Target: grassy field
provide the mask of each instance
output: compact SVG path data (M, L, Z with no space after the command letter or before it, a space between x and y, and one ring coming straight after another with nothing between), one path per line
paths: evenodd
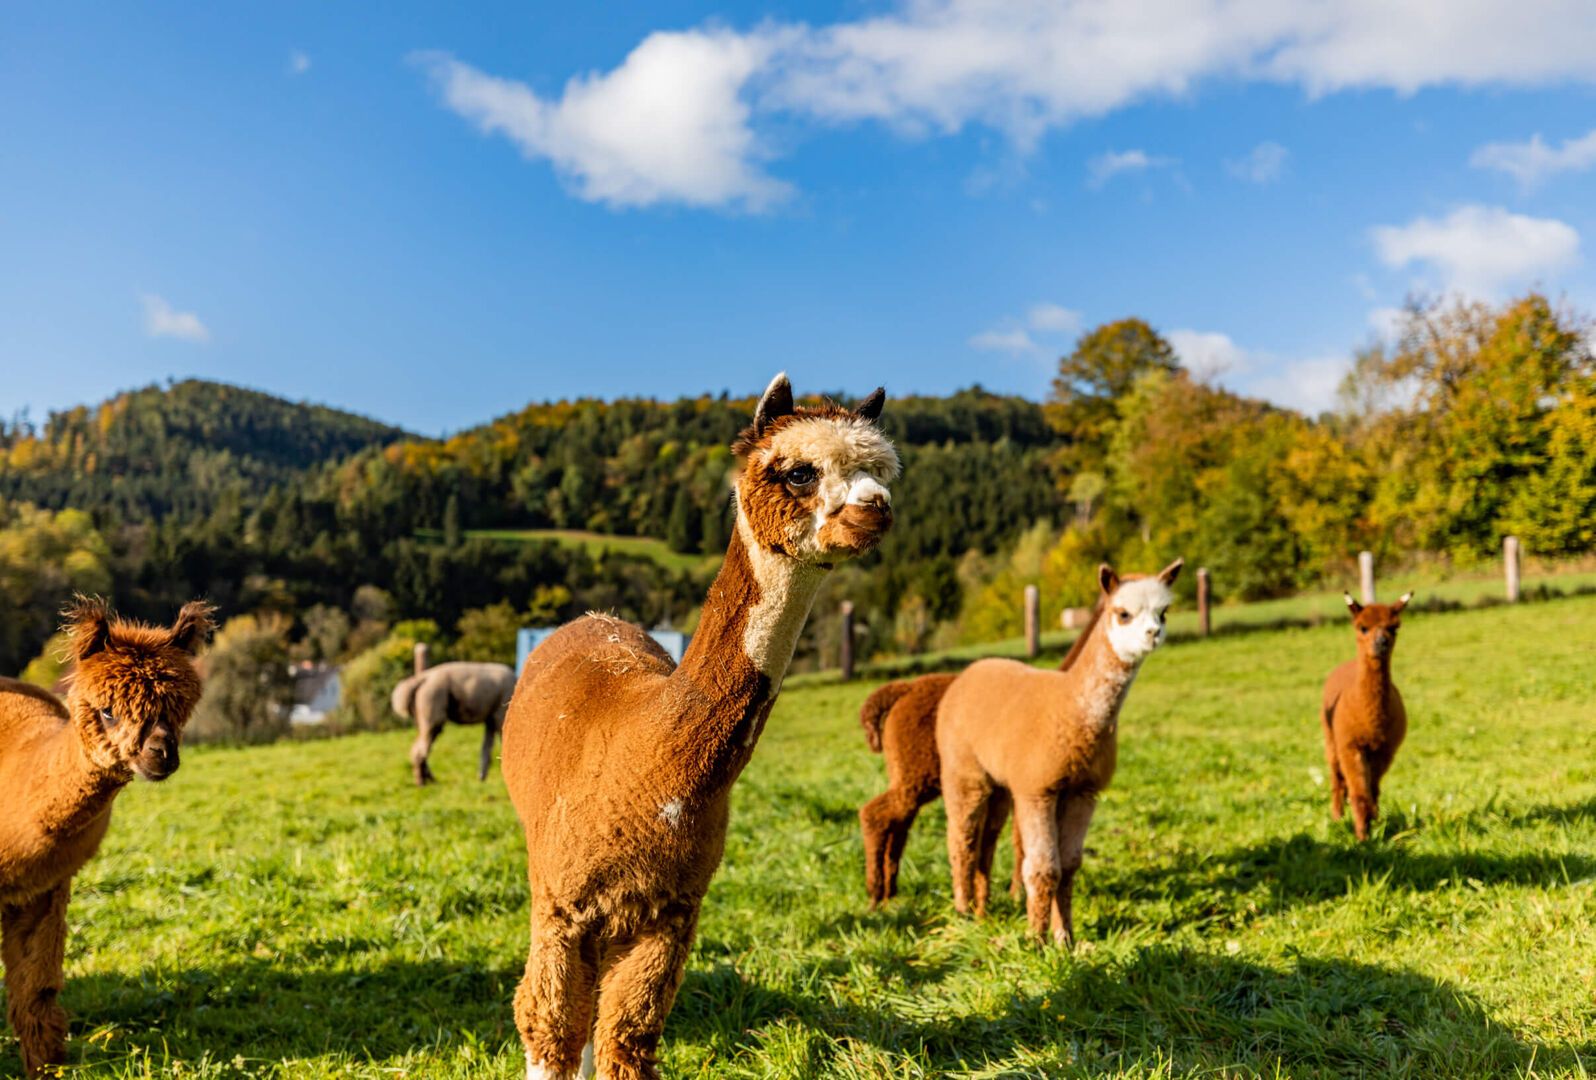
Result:
M1587 1076L1596 1047L1596 597L1511 608L1409 617L1395 661L1413 724L1388 782L1376 841L1360 848L1329 818L1315 707L1321 677L1353 647L1344 624L1175 644L1149 659L1123 716L1119 778L1099 809L1076 897L1081 947L1072 955L1027 943L1019 910L1005 897L987 922L962 921L950 912L940 813L928 814L910 843L901 898L883 914L864 907L855 807L880 788L880 761L865 750L855 715L869 684L788 690L736 795L725 864L706 902L699 942L666 1036L670 1076L764 1077L1099 1076ZM526 947L524 861L519 832L499 781L474 782L472 733L448 732L434 761L442 783L425 791L408 786L404 733L244 750L196 749L170 783L125 792L104 851L77 881L65 1001L74 1014L74 1077L521 1077L523 1066L509 1005ZM16 1046L0 1040L0 1076L18 1072Z
M612 552L651 559L672 570L693 570L718 566L721 557L674 552L663 540L648 537L620 536L577 530L547 529L477 529L465 531L466 538L521 543L539 541L549 541L566 546L578 547L594 555ZM427 539L441 539L443 530L421 528L416 534Z

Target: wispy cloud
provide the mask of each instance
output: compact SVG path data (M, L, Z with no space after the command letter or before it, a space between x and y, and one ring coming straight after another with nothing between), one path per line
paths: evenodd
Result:
M1079 331L1081 323L1081 313L1052 302L1039 302L1029 307L1023 319L1006 318L993 327L973 335L967 342L972 348L983 351L996 351L1014 354L1041 354L1062 344L1059 337Z
M1088 186L1094 189L1100 189L1118 174L1168 167L1175 163L1172 159L1150 155L1140 148L1124 151L1108 151L1091 159L1088 163Z
M1596 128L1582 136L1565 140L1559 146L1553 147L1544 142L1540 134L1535 134L1526 142L1518 143L1502 142L1485 144L1474 151L1469 162L1475 167L1495 170L1512 175L1525 190L1534 187L1550 176L1564 172L1581 172L1596 167Z
M1232 177L1257 184L1268 184L1279 180L1283 174L1290 152L1278 143L1266 141L1259 144L1243 157L1225 161L1225 169Z
M293 76L298 76L306 73L312 68L312 62L308 54L301 50L296 49L290 52L287 68L288 73Z
M1055 303L1043 302L1032 306L1027 314L1027 323L1033 330L1050 333L1067 334L1076 332L1081 327L1081 316L1079 312L1064 307Z
M1235 391L1313 416L1335 407L1338 388L1351 364L1346 355L1288 357L1244 348L1223 332L1176 329L1166 335L1182 364L1196 377L1216 383Z
M993 329L980 332L969 338L967 343L973 348L983 351L999 351L1017 354L1038 351L1038 346L1025 329L1018 328L1007 330L999 330Z
M210 332L195 313L177 311L160 295L145 293L140 297L143 308L145 332L149 337L168 337L195 343L207 343L210 338Z
M1509 286L1523 284L1574 265L1578 259L1580 240L1577 230L1562 221L1516 214L1499 207L1466 205L1439 219L1421 216L1401 226L1378 226L1370 231L1379 259L1390 268L1402 268L1414 265L1428 268L1439 280L1431 283L1447 290L1488 297Z

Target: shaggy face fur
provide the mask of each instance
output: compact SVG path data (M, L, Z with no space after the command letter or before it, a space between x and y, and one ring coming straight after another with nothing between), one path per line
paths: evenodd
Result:
M1321 712L1327 767L1330 774L1333 818L1340 820L1349 797L1352 805L1355 834L1360 841L1366 839L1370 822L1378 816L1379 786L1406 734L1407 720L1403 699L1391 677L1391 662L1402 613L1413 594L1404 594L1394 605L1360 604L1348 594L1345 598L1355 629L1358 658L1336 667L1325 683Z
M1158 576L1145 578L1130 577L1122 582L1107 565L1100 568L1100 583L1105 599L1105 616L1109 643L1120 660L1128 664L1137 664L1162 643L1165 636L1166 613L1174 598L1170 586L1183 563L1178 560Z
M80 599L66 612L76 667L66 703L42 689L0 678L0 916L9 1021L20 1042L25 1069L31 1077L66 1059L66 1016L57 999L63 987L67 903L72 877L95 852L108 828L114 797L135 775L157 781L178 768L180 737L202 690L192 659L213 626L209 605L187 604L169 629L117 620L101 601Z
M897 455L875 424L884 396L879 390L857 409L796 407L785 375L775 378L734 448L741 460L734 488L738 519L721 569L709 590L693 640L679 667L639 627L593 613L553 633L528 657L503 727L503 772L527 839L532 942L514 1006L530 1079L572 1078L587 1059L610 1080L657 1076L656 1049L690 950L702 898L721 859L732 785L753 754L815 595L828 567L874 547L891 524L889 483L898 473Z

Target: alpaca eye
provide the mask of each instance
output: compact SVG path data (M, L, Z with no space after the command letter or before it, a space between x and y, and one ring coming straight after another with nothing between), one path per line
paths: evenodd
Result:
M1116 615L1120 623L1125 624L1131 622L1131 614L1127 611L1121 610L1116 612Z
M113 728L117 726L118 720L112 711L108 709L100 709L99 714L100 718L105 727L109 728Z
M812 486L818 479L817 470L810 464L800 464L789 470L785 475L784 479L787 484L795 488L806 488Z

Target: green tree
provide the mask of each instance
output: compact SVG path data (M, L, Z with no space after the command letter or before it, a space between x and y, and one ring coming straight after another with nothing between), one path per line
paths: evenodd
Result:
M1060 359L1058 373L1053 381L1049 417L1054 426L1075 444L1069 461L1070 471L1093 467L1105 450L1109 432L1115 420L1115 402L1128 393L1139 378L1151 372L1173 373L1180 368L1172 346L1140 318L1126 318L1099 326L1080 337L1071 353Z

